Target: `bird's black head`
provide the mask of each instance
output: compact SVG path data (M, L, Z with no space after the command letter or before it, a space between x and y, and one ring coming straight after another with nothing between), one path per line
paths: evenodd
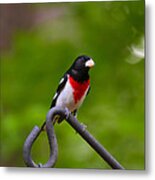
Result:
M92 67L94 66L94 61L89 57L85 55L84 55L77 57L74 62L72 66L72 68L78 71L87 71Z
M77 57L69 70L69 72L76 80L81 81L87 80L89 77L88 73L89 69L93 67L95 64L93 60L89 57L85 55L83 55L78 57Z

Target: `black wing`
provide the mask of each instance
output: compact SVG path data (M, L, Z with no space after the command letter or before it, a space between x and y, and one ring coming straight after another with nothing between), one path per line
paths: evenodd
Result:
M67 81L67 77L68 78L66 73L60 81L57 89L52 101L50 108L54 107L56 103L57 99L59 95L63 89Z

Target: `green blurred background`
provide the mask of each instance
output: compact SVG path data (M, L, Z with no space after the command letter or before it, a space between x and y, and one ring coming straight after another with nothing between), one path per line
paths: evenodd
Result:
M41 126L49 109L50 104L56 88L62 75L69 67L73 61L78 55L85 54L92 57L97 65L90 71L91 79L91 89L90 93L79 112L78 117L79 121L87 125L88 130L126 169L144 169L144 84L144 7L144 1L133 1L131 2L99 2L65 3L27 4L16 4L0 5L2 26L1 33L1 161L1 166L25 166L23 161L22 154L23 144L27 136L35 125ZM57 136L59 151L56 168L92 168L111 169L65 121L59 125L55 125L55 131ZM46 163L49 155L49 151L45 132L41 136L36 142L33 149L32 154L36 162Z

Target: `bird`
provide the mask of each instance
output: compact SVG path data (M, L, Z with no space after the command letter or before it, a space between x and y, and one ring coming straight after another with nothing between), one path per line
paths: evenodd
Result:
M90 82L89 71L95 64L92 58L88 56L84 55L79 55L74 61L70 67L63 76L60 81L52 100L50 107L51 108L58 106L62 108L68 108L68 109L75 117L77 116L77 112L82 104L85 98L88 94L90 90ZM55 124L55 122L61 123L62 119L59 116L53 118L52 122ZM44 122L44 124L43 127L45 124Z

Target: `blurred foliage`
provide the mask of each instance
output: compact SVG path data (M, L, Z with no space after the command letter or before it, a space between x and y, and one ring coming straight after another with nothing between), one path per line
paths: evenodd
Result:
M144 57L134 63L129 62L128 57L136 58L131 49L132 45L138 46L140 41L144 38L144 1L132 1L130 2L106 2L72 3L60 3L32 4L32 10L42 7L64 9L63 15L42 23L28 31L17 31L14 36L11 52L1 55L1 166L25 166L22 157L22 150L25 139L34 125L41 125L45 119L51 101L58 83L61 77L78 55L85 54L91 56L97 65L90 71L92 88L90 93L79 112L77 119L87 125L87 128L122 165L127 169L144 169ZM58 141L59 150L58 159L55 167L64 168L110 168L69 125L65 121L60 125L55 125L55 129ZM37 162L46 162L49 153L45 132L41 136L37 141L33 150L32 154Z

